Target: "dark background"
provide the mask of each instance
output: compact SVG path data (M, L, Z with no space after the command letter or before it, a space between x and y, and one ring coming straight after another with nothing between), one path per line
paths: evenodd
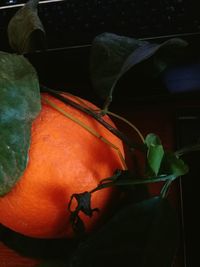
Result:
M40 83L55 89L65 90L89 99L98 104L102 104L102 100L97 96L91 84L89 70L90 45L94 37L103 32L110 32L131 37L144 39L154 42L160 42L171 37L180 37L190 42L182 64L186 65L199 64L200 24L200 10L198 6L198 1L175 0L161 1L132 0L82 1L69 0L57 3L39 4L39 14L46 30L48 51L38 51L27 56L38 71ZM132 91L130 85L131 77L127 77L120 85L114 97L113 109L117 111L118 107L126 113L127 105L130 114L130 109L136 110L148 107L164 106L173 112L171 124L173 128L173 136L168 137L177 148L199 141L200 135L200 86L194 91L175 93L169 92L162 80L156 80L151 83L144 81L140 83ZM192 267L197 258L197 252L195 238L197 230L196 223L196 218L198 211L195 189L199 178L199 152L184 156L190 167L190 173L180 181L179 187L180 191L180 205L182 221L183 248L181 254L183 266ZM8 22L18 8L11 4L6 0L1 0L0 5L0 49L4 51L10 51L6 32ZM128 88L126 94L121 93L124 87ZM25 2L16 0L13 4L19 4ZM156 127L159 127L159 119Z

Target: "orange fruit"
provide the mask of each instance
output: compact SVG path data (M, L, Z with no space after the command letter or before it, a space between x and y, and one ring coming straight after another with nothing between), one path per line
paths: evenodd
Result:
M41 238L73 237L73 232L71 224L69 220L70 213L68 209L68 205L71 195L75 193L79 193L92 190L96 187L101 179L112 176L116 169L123 169L123 163L115 149L87 131L78 124L65 116L45 101L42 101L42 108L40 113L34 121L32 126L28 165L25 171L11 191L0 199L0 223L13 230L27 236ZM47 99L66 112L74 116L93 129L116 146L124 155L122 142L98 122L90 116L78 110L47 94L43 94L43 99ZM99 208L99 212L94 212L91 218L82 213L80 215L85 225L87 231L91 231L106 212L111 204L116 191L111 187L92 193L91 204L92 208ZM97 109L97 107L85 100L81 100L91 108ZM108 116L103 117L109 124L114 125ZM77 102L78 97L70 96L71 99Z

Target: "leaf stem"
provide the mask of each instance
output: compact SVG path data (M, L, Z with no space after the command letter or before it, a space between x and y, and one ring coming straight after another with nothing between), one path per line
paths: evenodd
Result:
M108 114L119 119L123 121L127 124L137 133L140 138L143 144L144 142L145 144L145 140L144 137L138 128L133 124L125 118L117 114L110 111L107 111L107 115Z
M107 182L101 183L94 189L89 192L92 193L99 190L109 187L114 186L121 186L134 185L145 184L161 182L166 182L171 184L171 182L175 180L177 177L174 175L161 175L157 177L155 177L144 179L125 179L117 180L116 178L116 181L112 180L112 176L109 180L109 178L105 179L107 180Z
M173 181L175 180L176 177L174 177L174 179L168 180L167 180L162 189L160 193L160 194L162 198L166 198L168 194L169 190L170 187Z

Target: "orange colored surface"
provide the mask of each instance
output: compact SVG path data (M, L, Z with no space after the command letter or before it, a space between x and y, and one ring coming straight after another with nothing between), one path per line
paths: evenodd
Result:
M125 117L138 127L144 135L150 132L153 132L159 135L165 147L166 148L170 149L174 148L175 132L175 116L173 106L169 109L168 107L168 103L165 105L154 105L134 107L127 106L123 106L118 110L114 110L119 114ZM16 255L16 253L1 245L0 246L0 267L26 267L31 267L35 265L35 260L31 259L27 260L27 259ZM176 185L175 185L170 192L170 198L172 198L174 204L178 206L179 191ZM126 133L134 138L134 134L131 129L123 124L119 123L121 131L123 129L125 133ZM162 185L155 185L155 184L150 187L150 192L153 194L158 194ZM175 267L183 267L182 258L182 254L176 261ZM1 266L2 259L4 259L5 264Z
M41 112L34 122L32 128L31 144L29 154L29 163L23 175L15 186L12 191L0 199L0 223L17 232L32 237L49 238L62 237L66 236L71 237L73 232L69 218L68 204L70 200L71 195L75 193L80 193L94 189L98 184L101 179L112 176L115 170L124 168L117 151L97 137L93 135L72 120L67 118L62 114L48 104L43 103ZM46 95L44 97L89 126L120 149L123 155L123 146L121 141L91 117L64 103L50 96ZM91 219L82 213L82 217L88 231L98 222L109 207L108 203L112 202L113 189L109 188L92 193L92 208L99 208L101 212L95 212ZM105 120L111 124L111 120L106 115ZM87 102L90 107L97 109L95 106Z

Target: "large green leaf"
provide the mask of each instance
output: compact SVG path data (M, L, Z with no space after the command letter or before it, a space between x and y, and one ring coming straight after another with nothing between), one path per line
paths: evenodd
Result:
M135 204L130 204L119 211L98 231L89 236L89 238L80 243L77 249L75 249L71 257L66 257L66 259L61 262L45 262L38 266L39 267L53 266L80 267L90 266L91 267L108 267L112 266L119 267L127 267L131 266L138 267L171 267L177 250L179 237L179 230L177 217L175 212L167 200L159 197L155 197Z
M28 159L28 151L30 143L30 135L31 123L38 113L40 109L40 98L39 85L37 75L33 67L23 56L13 55L8 53L0 52L0 128L0 143L1 141L0 150L0 195L3 195L10 191L18 179L22 174L26 167Z
M29 0L22 8L18 10L14 16L13 16L8 25L8 35L9 43L12 49L18 53L20 54L24 54L30 52L32 52L37 49L41 49L45 48L45 31L41 21L38 15L37 7L38 5L39 0Z
M135 204L131 204L120 211L100 230L89 237L89 239L81 243L79 247L75 252L73 256L66 264L66 266L76 267L91 266L89 267L111 266L122 267L120 266L151 267L171 267L172 262L177 248L178 234L178 227L177 218L174 211L166 199L157 197Z

